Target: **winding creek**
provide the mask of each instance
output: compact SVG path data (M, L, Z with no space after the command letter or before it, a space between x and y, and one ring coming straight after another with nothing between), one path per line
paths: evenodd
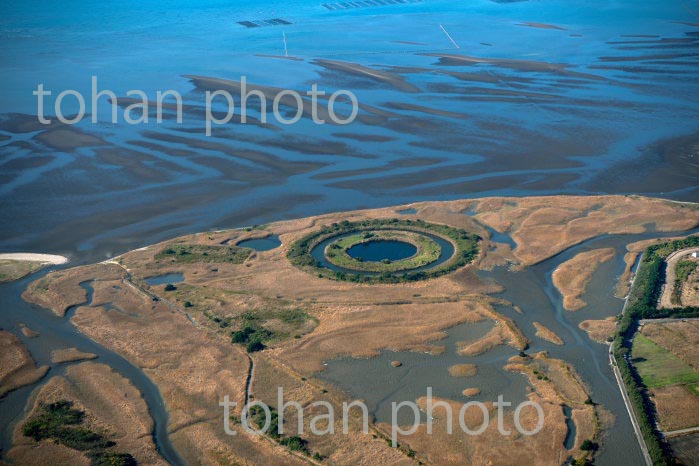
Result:
M48 269L18 281L0 285L0 300L3 304L1 322L2 328L14 332L29 350L38 365L48 365L52 367L45 377L36 384L23 387L10 393L0 401L0 423L3 427L0 445L1 451L7 451L11 445L13 430L26 413L29 403L38 389L53 376L65 374L67 366L80 362L52 364L50 354L55 349L74 347L81 351L98 355L95 361L109 366L132 383L142 394L154 423L153 439L158 451L167 462L173 466L185 466L184 462L170 441L167 430L168 416L163 399L157 387L143 371L121 356L99 345L77 330L70 321L79 306L90 306L92 302L93 290L89 282L80 283L87 295L85 303L68 308L65 317L58 317L48 310L26 302L19 296L30 282L46 274ZM20 322L41 334L35 338L27 338L21 332Z

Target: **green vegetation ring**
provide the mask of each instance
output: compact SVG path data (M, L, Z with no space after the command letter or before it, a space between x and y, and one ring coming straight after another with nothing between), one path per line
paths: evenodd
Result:
M425 222L421 220L399 219L392 218L368 220L357 222L344 221L326 226L317 231L307 234L292 244L287 254L288 258L293 265L324 278L366 283L396 283L421 280L437 277L451 272L472 262L479 255L478 235L446 225ZM357 244L371 240L387 240L394 239L412 244L419 250L411 257L391 262L374 262L357 260L347 255L347 250ZM448 242L453 246L453 253L448 257L444 257L444 250L437 240Z
M327 260L334 265L341 268L363 272L387 272L394 273L426 266L438 260L441 254L442 250L438 243L430 237L413 231L397 230L381 230L369 231L365 230L357 232L348 236L342 236L328 245L325 249L324 253ZM378 241L397 241L410 244L416 248L416 253L410 257L396 261L384 260L379 262L362 260L351 256L348 252L352 247Z

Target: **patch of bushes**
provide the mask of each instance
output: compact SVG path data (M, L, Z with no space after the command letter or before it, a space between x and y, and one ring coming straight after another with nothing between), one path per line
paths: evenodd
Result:
M83 422L84 412L73 408L73 402L65 400L41 405L39 414L26 422L21 428L24 435L38 441L50 439L71 449L86 452L91 461L91 466L136 466L137 462L130 454L110 452L105 450L116 445L113 441L106 439L100 434L79 426Z
M598 448L598 444L590 439L585 439L581 444L580 449L584 451L596 451Z
M300 337L298 331L311 317L304 311L300 309L279 309L277 310L260 310L243 314L238 318L239 322L239 330L233 331L231 334L232 343L245 345L248 352L254 352L262 350L272 341L280 341L293 336ZM272 331L264 327L265 323L273 320L277 321L286 326L289 331L281 330Z
M264 342L269 340L273 335L273 333L255 323L251 323L245 325L242 329L232 332L232 343L237 344L244 344L248 353L264 350L265 346Z
M286 436L279 433L279 415L274 407L268 406L270 413L270 422L269 427L265 433L280 444L288 448L290 451L299 452L321 462L323 458L318 452L312 453L308 446L308 442L304 439L298 436ZM265 411L262 407L256 405L249 408L249 414L252 427L259 429L264 427L267 419Z
M183 244L174 244L167 247L155 255L155 259L160 260L165 260L175 263L224 263L241 264L253 253L250 249L233 246L213 245Z

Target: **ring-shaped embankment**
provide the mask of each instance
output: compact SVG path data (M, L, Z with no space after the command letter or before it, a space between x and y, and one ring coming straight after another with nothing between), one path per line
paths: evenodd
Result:
M291 245L287 256L295 266L324 278L369 283L394 283L428 279L446 274L471 262L477 257L479 251L478 236L461 229L441 224L428 223L421 220L376 219L357 222L345 221L326 226L301 238ZM392 241L415 248L414 254L395 260L362 260L349 254L351 249L363 244L382 241L388 246Z

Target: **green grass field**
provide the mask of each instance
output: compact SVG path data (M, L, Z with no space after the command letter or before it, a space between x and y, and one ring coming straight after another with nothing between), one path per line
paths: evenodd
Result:
M325 253L328 260L336 266L352 270L371 272L384 272L393 273L416 268L427 265L439 259L442 250L439 244L429 237L416 232L396 230L377 230L370 232L364 231L341 238L330 244ZM417 247L417 253L409 258L391 262L363 262L348 256L347 251L353 246L364 242L381 240L395 240L409 243Z
M670 385L679 384L687 384L699 382L699 375L686 363L642 334L635 335L632 350L633 363L642 378L645 385L649 388L658 388Z

